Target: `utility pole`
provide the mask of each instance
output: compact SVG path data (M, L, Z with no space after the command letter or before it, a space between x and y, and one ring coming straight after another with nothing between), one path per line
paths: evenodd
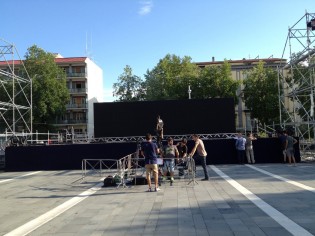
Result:
M192 90L190 88L190 84L188 87L188 91L189 99L191 99L191 94Z

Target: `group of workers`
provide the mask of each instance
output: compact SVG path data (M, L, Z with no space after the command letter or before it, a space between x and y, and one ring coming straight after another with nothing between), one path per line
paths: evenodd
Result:
M148 189L149 192L154 191L159 191L158 182L158 176L159 172L158 167L158 158L163 158L163 180L166 180L169 171L171 183L174 181L175 159L179 163L187 160L187 158L198 158L201 162L204 171L205 177L200 180L204 181L209 179L207 170L206 161L207 153L205 149L203 141L196 134L192 135L192 139L194 140L195 144L193 148L188 155L187 140L188 139L184 138L174 146L173 140L170 136L167 140L167 144L163 146L162 144L163 134L163 123L162 119L158 115L156 128L157 136L157 143L152 141L152 135L148 133L145 138L145 140L141 145L141 153L145 158L146 177L149 188ZM154 189L152 188L151 183L151 171L153 174L155 185Z
M195 144L190 153L188 155L187 140L185 137L179 142L175 146L171 137L167 137L167 144L163 146L162 142L163 138L163 128L164 124L162 119L158 115L157 119L156 130L156 138L157 142L152 142L152 135L148 133L145 138L145 140L141 145L141 153L145 160L146 175L147 181L149 187L148 191L159 191L158 182L159 169L158 168L158 159L163 157L163 172L162 174L164 182L169 175L171 183L174 181L175 159L179 165L179 163L184 163L189 158L194 158L194 160L198 159L201 163L204 173L204 177L201 181L205 181L209 179L206 162L207 153L203 142L198 135L194 134L191 137ZM253 146L253 140L256 140L252 133L248 133L245 139L240 132L237 136L235 144L239 164L244 164L245 156L247 157L247 163L254 164L255 162ZM298 141L284 131L279 136L282 147L285 164L287 157L289 164L293 163L294 167L296 163L294 156L294 145ZM154 190L151 185L151 171L153 174L155 185Z

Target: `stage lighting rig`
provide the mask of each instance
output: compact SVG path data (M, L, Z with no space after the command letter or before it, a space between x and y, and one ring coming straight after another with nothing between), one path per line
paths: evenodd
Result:
M312 31L315 30L315 18L311 19L308 23L307 21L307 28L310 28Z

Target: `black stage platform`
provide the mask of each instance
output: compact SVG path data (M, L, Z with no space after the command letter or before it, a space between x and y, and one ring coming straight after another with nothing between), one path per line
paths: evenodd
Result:
M137 142L129 143L106 143L84 144L53 145L45 146L30 146L8 147L5 152L6 158L6 171L19 171L42 170L62 170L81 169L81 163L82 159L120 159L120 158L136 151L137 147ZM212 140L204 140L205 146L208 153L207 160L207 164L237 164L237 158L234 139L214 139ZM259 138L253 142L256 163L282 163L283 158L280 147L280 142L278 138ZM300 155L298 149L298 145L296 144L297 149L296 156L297 163L300 161ZM192 149L194 143L191 139L188 143L188 150Z
M235 117L234 100L231 98L214 98L210 99L173 100L130 102L98 103L94 103L94 116L95 138L104 137L113 137L144 136L148 131L155 135L157 116L160 115L164 122L164 135L173 134L214 134L235 133ZM35 146L7 147L5 152L6 160L6 171L52 170L81 169L81 163L82 159L119 159L127 155L135 152L137 148L137 142L122 142L118 143L101 143ZM207 164L232 164L237 163L237 158L235 147L235 141L232 137L222 139L204 139L205 146L208 153L207 160ZM275 138L262 138L253 141L255 157L257 163L278 163L283 161L279 139ZM194 144L192 140L189 140L187 149L191 150ZM301 159L298 151L296 155L298 161Z

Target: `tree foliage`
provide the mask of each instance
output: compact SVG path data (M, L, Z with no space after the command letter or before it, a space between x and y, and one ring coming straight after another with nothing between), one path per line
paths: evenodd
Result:
M273 122L279 123L279 108L278 93L277 72L270 68L264 68L264 62L260 61L258 65L246 73L246 79L243 81L244 85L244 98L246 106L251 112L252 118L257 118L261 124L270 124Z
M133 75L130 67L128 66L124 69L124 73L119 77L118 82L114 84L114 96L118 96L120 101L158 100L181 99L188 99L189 95L188 90L191 89L191 98L200 99L222 97L229 97L234 98L237 102L236 91L239 85L238 81L233 80L231 72L231 67L227 60L221 66L212 66L201 69L194 63L191 62L191 58L187 56L181 57L175 55L167 54L164 58L160 59L157 65L151 70L147 70L143 83L138 76Z
M199 73L199 69L196 65L191 62L191 58L186 56L181 59L179 56L167 54L152 70L148 70L145 76L146 98L148 100L157 100L180 99L188 99L188 87L192 82L198 78Z
M114 97L118 97L118 101L138 101L143 100L144 96L144 87L143 82L139 76L133 75L132 70L132 69L128 64L124 69L124 73L119 76L118 81L118 82L113 84L113 90L114 88L113 95Z
M51 129L48 124L53 123L54 119L65 112L65 106L69 100L69 92L66 86L66 75L64 71L56 65L53 54L47 52L33 44L28 50L25 56L25 66L29 75L32 79L33 111L33 124L34 129L43 130Z
M231 67L229 63L225 60L223 64L219 66L209 66L202 69L200 73L199 78L193 82L192 90L195 91L192 96L195 98L225 98L229 97L234 98L235 103L237 100L236 91L240 84L240 83L232 78Z
M220 97L231 97L237 100L236 95L236 90L240 83L234 80L233 81L230 64L226 61L220 66L211 66L201 69L195 64L191 62L191 58L186 56L182 58L177 56L168 54L162 59L159 62L151 71L147 71L146 78L146 99L151 100L178 99L188 99L188 88L190 85L191 93L191 98L196 99L202 99Z

